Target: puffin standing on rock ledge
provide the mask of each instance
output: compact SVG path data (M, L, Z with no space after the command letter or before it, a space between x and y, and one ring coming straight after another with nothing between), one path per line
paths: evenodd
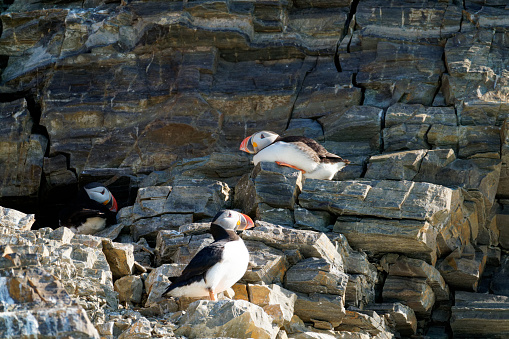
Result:
M254 155L253 161L256 166L259 162L275 162L279 165L293 168L303 172L303 176L307 178L331 180L336 173L351 162L335 154L328 152L324 147L314 140L306 137L298 136L293 136L281 137L276 133L268 131L260 131L244 139L240 146L240 150Z
M217 300L216 295L232 286L243 277L247 269L249 261L249 253L242 239L237 235L236 230L244 230L254 226L252 219L247 215L231 210L225 210L217 213L211 222L210 231L215 241L199 251L185 268L180 276L169 278L171 283L162 296L181 297L204 297L209 296L211 300Z
M104 186L96 182L91 182L80 189L75 200L69 205L60 211L59 218L60 226L64 226L68 227L74 232L80 234L94 234L104 229L107 224L115 224L118 207L116 200L110 191Z

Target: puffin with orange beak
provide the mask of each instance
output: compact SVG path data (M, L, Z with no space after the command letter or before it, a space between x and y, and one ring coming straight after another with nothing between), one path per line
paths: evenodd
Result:
M104 186L96 182L91 182L80 189L75 200L69 205L60 211L59 218L60 226L64 226L68 227L74 232L78 234L87 234L92 235L104 229L107 224L115 224L118 207L116 200L110 191Z
M281 137L276 133L269 131L260 131L244 139L240 146L240 150L254 155L253 161L256 166L259 162L274 162L281 166L287 166L302 171L304 177L309 178L331 180L335 174L351 162L335 154L328 152L324 147L314 140L306 137L298 136L291 136Z
M236 231L248 229L254 226L252 219L247 215L231 210L224 210L217 213L211 222L210 231L214 239L213 243L200 250L187 265L180 276L169 278L171 283L162 295L174 297L208 297L212 300L217 300L216 295L232 286L243 277L247 269L249 261L249 253L242 239L237 235Z

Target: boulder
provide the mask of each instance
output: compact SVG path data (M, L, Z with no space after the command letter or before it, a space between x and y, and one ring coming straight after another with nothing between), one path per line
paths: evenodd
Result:
M329 322L334 327L338 326L342 321L345 315L344 298L338 295L331 295L315 293L308 295L297 293L298 298L295 303L294 313L304 322L323 321Z
M136 200L133 206L133 212L136 216L133 222L143 217L144 218L152 217L160 215L164 213L164 204L173 187L170 186L152 186L148 187L143 187L138 190Z
M4 227L9 229L9 233L13 233L15 231L25 231L30 230L32 226L35 221L35 214L26 214L17 210L3 207L0 206L0 226Z
M367 172L366 170L365 178L370 179L380 179L403 180L413 180L419 172L423 158L427 155L427 150L417 150L415 151L408 151L379 155L370 157Z
M115 280L116 279L128 275L132 274L134 264L133 245L129 244L124 244L113 242L109 240L104 239L102 242L103 250L112 273Z
M76 234L67 227L59 227L59 228L49 233L47 236L48 239L59 241L63 243L69 244Z
M410 336L415 334L417 330L417 320L414 311L409 307L400 303L377 303L375 304L371 304L366 308L374 311L380 315L384 315L388 316L389 321L388 321L391 326L402 335L406 336Z
M461 158L477 158L482 157L496 159L500 158L500 127L496 126L459 126L459 149L458 156Z
M384 318L379 316L375 311L369 310L360 311L354 310L346 310L346 314L342 322L337 329L340 331L365 332L373 336L385 336L391 338L392 334L386 324Z
M285 166L280 166L274 163L260 162L253 170L250 177L243 177L239 183L236 192L235 201L235 205L250 213L257 210L257 204L263 203L276 208L284 208L293 209L298 195L302 186L302 172Z
M297 296L296 294L279 286L274 284L268 285L258 285L248 284L249 301L263 308L267 314L274 318L274 322L280 326L284 326L289 324L294 314L294 307Z
M491 294L485 294L457 291L455 297L455 304L452 308L451 326L454 336L460 338L464 338L473 336L480 337L489 337L504 336L509 334L509 323L508 319L509 315L507 310L509 301L508 297Z
M258 338L275 338L278 332L278 327L272 324L272 319L260 306L241 300L224 300L215 302L211 301L201 300L190 304L185 315L181 317L178 324L179 326L175 331L175 335L182 335L188 337L236 337L238 338L251 336Z
M453 288L463 290L472 291L476 291L486 263L486 249L482 247L476 250L471 244L464 247L466 248L456 250L449 255L441 262L437 266L437 267L447 284Z
M432 289L435 295L436 301L445 301L450 299L450 293L447 285L439 272L436 268L421 260L409 258L400 255L397 259L389 259L388 265L389 267L388 276L410 277L425 278L427 283ZM385 258L381 261L386 261Z
M144 281L144 286L147 293L150 293L152 286L155 282L160 281L167 283L169 285L170 282L168 278L171 277L176 277L180 275L186 265L184 264L164 264L159 266L151 271L148 275Z
M435 263L437 256L437 244L436 239L439 231L428 222L408 219L398 220L394 220L371 218L338 217L334 226L334 232L338 232L344 235L348 239L348 243L355 249L363 250L375 254L379 254L396 252L401 253L407 256L424 260L429 263Z
M156 303L160 302L163 298L162 295L170 284L169 277L174 277L179 276L182 272L186 265L182 264L163 264L150 272L144 282L145 290L148 296L144 306L149 307Z
M287 272L285 276L285 287L293 291L307 293L335 294L344 298L348 276L337 267L322 258L311 257L303 260L292 266Z
M451 209L452 190L446 187L432 184L407 181L374 180L370 181L344 181L340 182L311 179L305 181L302 192L299 196L299 204L304 208L320 210L325 210L337 215L354 215L366 217L378 217L390 219L410 219L430 222L434 226L441 228L447 223L448 219L447 215Z
M143 284L142 279L138 276L132 276L124 276L116 280L114 284L114 290L119 293L119 302L132 303L139 304L141 301L143 289Z
M152 328L150 323L147 319L142 317L133 323L130 327L120 334L119 339L125 339L132 338L137 339L152 338Z
M248 288L247 284L240 283L236 283L230 288L233 290L234 294L234 299L238 300L242 300L249 301Z
M89 319L84 309L78 306L70 306L63 309L60 307L48 307L43 309L25 310L6 312L2 316L0 322L0 332L4 336L16 336L21 337L33 334L33 332L27 332L28 327L37 332L37 335L49 337L57 337L61 335L65 335L77 337L100 338L98 333Z
M388 276L384 283L382 295L384 303L391 302L400 302L412 308L416 315L419 317L429 318L431 314L432 308L435 302L435 295L432 288L426 283L426 279L422 278L412 278L393 276Z
M306 258L312 257L323 258L328 262L335 265L338 269L342 270L343 266L343 259L338 252L330 240L325 234L312 231L298 230L279 226L264 222L256 221L256 227L242 232L242 238L246 240L259 241L264 243L269 246L282 250L291 250L296 249Z
M338 250L344 258L345 266L345 272L352 274L360 274L366 276L367 279L374 282L377 278L377 269L374 264L370 263L367 254L361 251L356 251L351 248L346 238L343 234L339 234L333 237L332 239Z
M174 182L172 189L165 202L163 208L164 213L179 213L181 214L192 213L195 218L199 218L214 217L218 211L225 208L230 197L230 189L227 184L222 182L203 179L179 179Z

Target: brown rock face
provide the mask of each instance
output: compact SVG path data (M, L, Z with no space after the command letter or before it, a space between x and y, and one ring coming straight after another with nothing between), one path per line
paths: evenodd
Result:
M509 247L509 30L507 0L425 1L405 0L173 1L143 0L121 1L12 1L2 2L0 48L0 238L1 334L5 336L13 314L19 319L33 317L40 323L69 319L70 331L58 335L92 337L257 336L271 338L354 337L443 336L448 327L455 337L507 337L507 288L503 285L509 269L505 252ZM256 219L256 227L241 234L251 254L250 265L237 290L244 301L196 302L184 316L176 301L160 298L169 274L178 274L197 252L213 240L206 232L211 218L223 208L237 208ZM264 162L253 170L251 156L238 151L243 138L265 128L281 134L311 137L352 162L331 181L304 179L299 171ZM120 204L119 223L101 234L109 239L74 235L69 229L58 229L57 214L78 188L94 180L108 185ZM281 290L277 283L292 291L291 303L275 297ZM257 288L274 297L268 303L255 301ZM127 305L118 306L113 278ZM138 313L125 309L129 304L144 305ZM200 314L207 314L207 331L203 330ZM21 328L13 327L12 335L22 337ZM148 320L164 313L164 322ZM53 332L33 334L51 337Z

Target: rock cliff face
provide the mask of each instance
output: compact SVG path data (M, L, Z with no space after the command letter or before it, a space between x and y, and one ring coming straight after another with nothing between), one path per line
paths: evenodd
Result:
M0 332L2 337L61 336L118 338L173 337L353 338L430 337L508 337L509 213L509 9L505 0L423 1L402 0L182 1L134 0L43 1L15 0L2 3L0 47L0 206L13 207L30 215L5 208L0 212ZM205 231L211 216L222 208L237 208L256 218L257 227L242 234L251 253L250 269L221 302L168 300L159 298L171 275L177 275L196 252L212 240ZM352 162L331 181L304 179L298 171L263 162L254 169L248 156L237 150L242 138L265 128L281 134L312 137ZM106 182L121 206L117 224L96 237L75 235L57 227L56 213L81 185L91 181Z

